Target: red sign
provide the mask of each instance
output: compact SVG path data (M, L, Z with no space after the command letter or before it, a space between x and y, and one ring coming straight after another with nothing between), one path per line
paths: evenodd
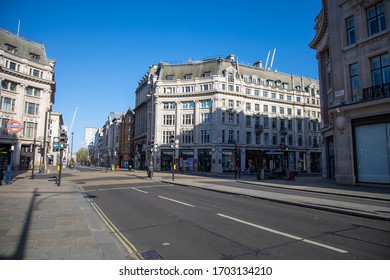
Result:
M17 133L19 132L24 128L21 122L17 120L10 120L7 124L7 128L9 133Z

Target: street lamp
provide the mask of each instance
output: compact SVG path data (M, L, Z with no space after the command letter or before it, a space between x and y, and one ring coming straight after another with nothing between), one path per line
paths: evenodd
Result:
M71 156L70 154L71 158L71 163L72 165L73 153L73 140L74 132L72 132L71 135L72 135L71 140Z

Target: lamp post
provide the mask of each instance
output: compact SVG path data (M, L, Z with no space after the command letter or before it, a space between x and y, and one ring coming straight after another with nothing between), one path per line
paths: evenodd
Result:
M148 93L147 97L151 97L151 107L150 122L150 126L149 143L154 146L154 132L153 128L154 124L154 94L153 90L150 90L149 95ZM150 156L149 163L149 172L150 180L153 176L154 160L154 148L150 147L150 151L149 156Z
M70 154L71 158L71 163L72 165L73 151L73 140L74 132L72 132L71 135L72 135L71 140L71 156Z

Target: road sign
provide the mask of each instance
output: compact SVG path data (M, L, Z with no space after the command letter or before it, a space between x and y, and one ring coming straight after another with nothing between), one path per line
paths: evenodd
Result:
M21 131L24 127L20 121L16 120L12 119L14 120L10 120L7 124L7 128L9 133L17 133Z

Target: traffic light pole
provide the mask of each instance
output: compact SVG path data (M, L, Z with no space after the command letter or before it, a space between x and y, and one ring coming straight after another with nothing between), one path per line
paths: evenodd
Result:
M63 149L60 149L60 159L59 172L58 181L57 185L59 186L61 185L61 181L62 167L62 161L63 153Z
M34 173L35 165L35 154L36 148L35 150L36 144L36 138L34 138L32 153L33 153L32 168L31 179L34 179L35 175Z
M174 175L175 161L175 149L172 149L172 181L174 181Z

